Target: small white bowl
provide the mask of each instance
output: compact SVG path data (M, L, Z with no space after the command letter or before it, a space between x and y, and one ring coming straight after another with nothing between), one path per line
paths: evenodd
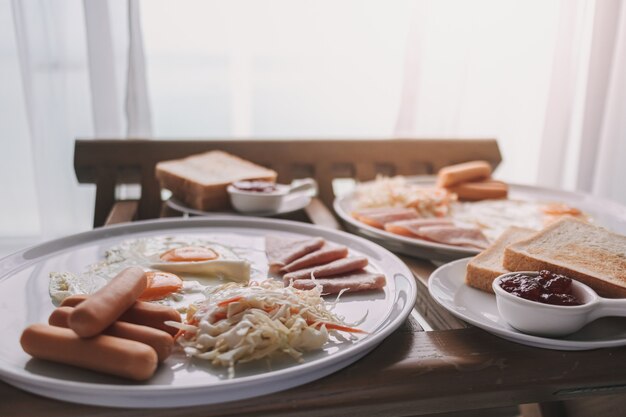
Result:
M590 322L604 316L626 316L626 299L608 299L599 297L593 289L578 281L572 279L572 292L583 304L575 306L565 306L546 304L525 299L514 295L504 290L500 285L501 280L509 276L520 274L532 276L538 276L538 272L523 271L508 273L500 276L493 281L492 286L495 293L498 310L503 319L516 329L524 333L540 336L551 337L561 337L575 332Z
M290 194L299 193L311 193L313 196L317 191L317 184L314 179L294 180L291 185L283 184L275 184L276 190L269 192L247 191L238 189L232 185L227 186L227 192L229 193L231 203L235 210L243 213L268 212L277 212L286 196Z

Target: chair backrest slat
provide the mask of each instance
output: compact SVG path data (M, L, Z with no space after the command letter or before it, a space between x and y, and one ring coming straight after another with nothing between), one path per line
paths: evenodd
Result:
M332 180L339 177L352 177L361 181L372 180L377 174L394 175L432 174L442 167L450 164L472 160L485 160L490 162L494 168L502 161L496 139L424 139L328 140L176 140L78 139L75 144L74 167L79 183L97 184L94 226L102 225L114 202L114 192L116 184L141 184L141 196L137 215L141 219L158 217L161 203L159 186L154 176L154 166L160 161L180 158L194 154L216 149L220 149L277 171L281 182L309 176L315 178L319 184L321 201L330 206L333 200Z

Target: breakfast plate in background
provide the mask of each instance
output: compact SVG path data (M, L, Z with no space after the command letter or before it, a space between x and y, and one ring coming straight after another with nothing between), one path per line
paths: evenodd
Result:
M410 271L394 254L364 239L346 233L295 222L231 216L227 217L145 221L98 229L48 242L16 253L0 260L0 313L3 317L0 327L0 378L12 385L37 394L66 401L106 406L154 408L188 406L238 400L287 389L325 376L351 364L373 349L402 324L414 307L416 287ZM21 330L33 323L45 323L55 307L49 295L49 274L54 271L80 271L103 260L105 253L114 247L124 247L123 241L159 239L165 236L193 236L217 242L228 247L252 264L252 279L264 279L267 275L267 260L265 254L265 239L268 234L297 238L321 237L331 244L345 245L354 256L366 256L372 271L385 273L387 284L382 290L342 295L333 310L348 323L356 323L365 333L348 343L328 343L320 350L306 353L302 363L280 357L270 362L263 360L237 365L232 380L224 368L214 367L202 360L186 358L181 352L169 357L152 378L143 383L134 383L115 377L30 358L21 348L19 342ZM333 302L337 296L330 296L329 301Z
M555 338L536 336L520 332L509 325L501 316L497 308L495 295L471 287L465 284L466 268L470 258L455 261L442 266L433 272L429 279L429 291L433 299L453 315L471 324L502 338L525 345L549 349L564 350L586 350L622 346L626 345L626 318L614 317L601 318L588 324L578 331L565 337Z
M159 162L155 169L155 175L163 191L172 194L166 203L172 209L188 215L201 216L218 216L238 214L261 217L277 216L300 210L306 207L317 193L317 184L313 178L296 179L289 184L281 184L277 182L278 172L222 151L214 150L178 159Z
M248 212L244 213L233 210L229 211L205 211L192 208L173 196L166 200L166 204L172 209L191 216L212 216L237 215L261 217L270 217L283 215L301 210L308 206L312 200L312 195L305 193L295 193L284 197L282 202L277 210L273 211Z
M229 211L208 211L200 210L189 207L183 202L173 196L168 199L167 203L170 208L189 215L203 216L230 215L236 214L260 217L271 217L291 213L305 208L316 195L318 190L316 181L311 178L293 180L291 184L280 184L263 181L248 181L236 182L228 186L227 190L233 209ZM241 185L246 187L240 189Z
M537 230L542 227L535 218L529 223L528 208L524 202L529 202L528 206L549 203L562 203L580 210L596 224L619 233L626 233L626 208L616 203L583 193L565 191L533 186L509 184L509 199L461 203L466 207L472 209L463 214L465 220L476 214L479 222L489 223L495 218L504 223L510 216L509 224L502 224L502 231L509 225L525 226ZM446 262L478 254L481 249L449 245L400 235L368 225L354 218L351 213L357 209L356 188L334 200L334 209L348 230L365 237L394 252L442 262ZM435 185L435 177L431 176L405 177L408 184L431 186ZM505 203L517 201L523 202L517 208L514 203ZM506 210L511 210L508 216Z

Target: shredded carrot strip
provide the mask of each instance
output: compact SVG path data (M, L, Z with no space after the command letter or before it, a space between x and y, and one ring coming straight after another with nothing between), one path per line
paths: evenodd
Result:
M223 301L217 304L218 307L224 307L234 302L240 301L243 297L244 296L237 296Z
M336 330L353 333L368 333L360 329L331 323L321 322L319 322L314 326L321 327L323 324L327 329L332 330ZM307 324L312 325L316 322L308 320L307 319Z
M225 312L220 312L222 313L217 313L213 315L215 322L222 320L227 318L227 313Z

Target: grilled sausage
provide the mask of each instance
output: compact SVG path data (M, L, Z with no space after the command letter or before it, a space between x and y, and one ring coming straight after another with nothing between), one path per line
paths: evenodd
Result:
M90 337L99 334L114 322L127 310L133 305L139 296L147 288L147 279L143 270L138 267L130 267L125 269L94 294L75 308L68 320L69 327L82 337Z
M128 322L151 327L162 330L173 336L178 332L178 329L164 324L167 321L172 321L181 322L181 315L173 308L149 302L136 301L130 308L119 317L119 321ZM87 299L89 295L73 295L66 298L62 301L61 306L75 307Z
M486 180L484 181L463 183L448 188L449 191L456 193L459 200L464 201L478 201L488 199L497 199L506 198L508 194L508 185L504 182L492 180Z
M132 340L146 344L153 348L157 354L159 362L163 361L171 354L174 343L173 337L169 334L161 330L146 326L121 321L117 321L102 332L105 334L125 339ZM70 307L59 307L53 311L49 318L49 324L53 326L68 328L68 320L74 308Z
M489 178L491 175L491 166L485 161L472 161L442 168L438 173L437 186L442 187L448 187L465 182L481 180Z
M154 373L157 366L157 354L150 346L136 341L123 339L107 335L101 335L87 339L81 338L73 330L41 324L33 324L24 330L20 339L20 343L25 352L36 358L57 362L139 381L149 379Z

